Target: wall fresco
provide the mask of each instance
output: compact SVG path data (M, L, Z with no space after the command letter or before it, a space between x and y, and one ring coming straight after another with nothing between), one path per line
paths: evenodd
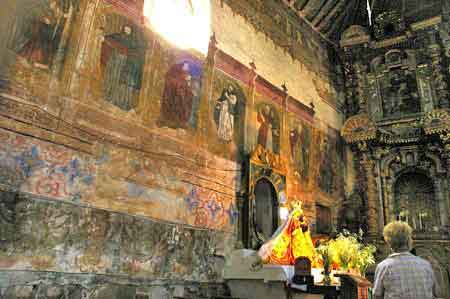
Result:
M290 115L289 120L289 140L291 159L293 166L294 175L302 180L306 180L310 175L309 170L311 166L310 162L312 147L312 129L311 125L306 122L301 120L295 115Z
M114 105L126 111L136 108L142 84L143 68L145 60L146 41L140 28L133 24L127 19L119 15L106 15L106 29L102 37L100 60L101 68L103 76L103 90L105 99Z
M213 177L207 180L206 175L212 171L206 169L191 170L192 166L182 159L178 159L171 155L165 156L162 152L159 159L155 159L136 152L113 149L104 153L99 169L98 186L96 192L97 198L93 201L95 205L136 214L147 216L152 218L200 227L228 231L232 231L237 218L234 200L234 187L227 188L223 186L239 186L236 180L240 180L240 176L236 177L224 174L221 182ZM196 172L201 176L192 175ZM205 178L201 177L204 172Z
M216 260L212 253L224 250L227 246L225 242L230 239L230 235L216 232L200 231L179 226L174 226L105 211L81 207L75 205L51 201L39 201L17 197L9 202L8 208L15 216L4 223L17 227L15 231L2 237L3 241L0 248L0 269L5 270L9 269L20 270L53 271L76 273L96 273L129 275L136 278L141 277L148 279L162 278L194 280L200 281L217 277ZM2 195L1 201L2 205L5 200Z
M220 70L215 70L213 81L213 91L209 103L210 116L209 118L211 123L209 133L209 141L208 148L213 152L225 158L233 160L242 160L245 142L245 111L247 102L246 95L246 87L239 81L231 77Z
M280 153L281 122L280 113L277 107L273 104L266 100L264 100L257 96L257 103L255 104L256 124L254 125L256 128L256 143L263 146L265 149L278 154Z
M344 144L342 139L335 130L330 128L327 130L317 132L319 141L316 149L319 153L320 159L318 163L318 168L317 185L320 189L322 191L328 194L338 196L343 196L345 166L344 159Z
M94 285L91 298L106 296L108 287L98 287L98 276L106 280L117 274L125 285L141 285L143 281L156 279L212 282L220 279L225 256L236 244L239 215L236 199L246 192L244 162L258 144L284 158L291 152L294 168L302 182L312 182L328 190L329 185L316 180L321 168L327 173L329 166L318 163L326 159L314 145L323 135L303 123L303 117L312 122L314 112L303 105L298 105L299 124L286 124L283 108L288 94L258 75L253 63L248 67L218 49L206 57L198 53L175 48L145 26L139 9L144 1L19 0L9 26L7 48L9 73L0 81L3 103L0 113L0 126L9 130L0 130L0 187L10 191L11 196L0 195L0 268L13 271L25 271L32 281L39 281L39 271L56 271L48 280L71 279L73 274L92 273L90 283L77 276L70 283L74 285ZM75 291L73 286L63 290L42 285L29 294L36 297ZM0 294L28 293L26 286L11 287L9 282L5 284L0 272ZM291 176L282 181L280 201L289 203ZM155 298L174 290L164 288ZM336 194L327 190L324 195L331 197Z
M65 200L74 200L76 201L89 198L93 193L96 177L96 171L92 157L72 151L60 146L19 135L4 130L0 130L0 169L1 173L0 178L0 183L8 186L12 186L24 192Z
M37 68L47 70L53 66L55 57L61 42L61 38L70 13L77 7L77 1L71 0L56 0L34 1L21 0L17 2L17 13L9 29L10 31L9 38L7 42L9 49L15 52L18 58L18 62L26 68Z
M179 128L185 129L189 127L195 129L197 122L197 114L199 106L201 89L202 69L202 62L194 57L185 54L180 57L176 57L173 64L170 67L165 76L164 88L161 100L161 109L158 123L160 127Z

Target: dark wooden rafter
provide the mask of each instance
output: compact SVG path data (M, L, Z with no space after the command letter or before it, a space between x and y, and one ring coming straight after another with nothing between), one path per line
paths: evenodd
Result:
M352 4L353 4L353 1L340 1L328 15L321 23L317 28L320 31L325 33L327 30L331 25L338 17L340 13L342 13L345 7L346 2Z
M328 16L331 11L339 2L339 0L329 0L327 3L319 13L314 19L312 23L314 27L316 27Z
M352 12L352 5L348 5L344 11L339 15L338 19L333 22L332 23L330 28L326 33L327 36L331 38L335 35L337 34L337 35L339 39L339 32L343 32L346 28L344 28L345 26L354 15Z
M334 20L329 28L326 32L326 36L330 37L334 34L336 30L341 28L341 27L345 26L346 21L353 15L352 13L352 9L353 5L351 0L346 8L340 13L336 20ZM342 31L346 28L342 28L344 29L339 31Z
M354 25L369 26L367 6L367 0L281 0L291 9L326 40L336 45L341 35L349 26ZM439 4L441 0L369 0L372 12L372 23L378 15L384 12L392 10L398 11L405 18L413 20L420 19L420 13L422 12L424 18L430 17L436 14L437 9L434 8Z

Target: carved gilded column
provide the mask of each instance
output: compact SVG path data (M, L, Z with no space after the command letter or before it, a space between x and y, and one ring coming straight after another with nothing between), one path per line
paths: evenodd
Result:
M435 31L429 32L430 43L428 47L428 51L432 61L432 77L434 85L435 90L439 100L439 108L449 108L449 102L448 98L449 94L448 89L448 85L446 81L443 68L443 64L442 49L436 40Z
M359 109L359 113L366 113L368 112L367 105L367 98L365 90L365 88L367 85L367 80L366 75L368 71L368 69L366 65L359 62L358 62L354 64L354 67L357 81L356 84L355 94L358 102Z
M359 109L357 101L355 94L355 86L357 81L355 75L352 62L352 56L353 58L352 52L350 48L345 48L344 50L343 59L344 63L343 63L345 79L345 88L346 104L347 102L346 109L346 113L349 115L353 115L358 113Z
M369 155L369 152L365 150L361 152L361 158L360 163L361 167L364 172L366 178L366 182L367 208L367 220L368 230L367 234L370 239L374 239L378 238L379 234L378 223L378 198L379 200L377 184L375 177L375 161L373 161Z
M445 190L442 189L444 189L442 185L440 185L442 193L441 198L441 203L440 207L441 211L445 212L446 213L442 215L442 222L443 226L446 226L449 230L450 228L450 213L447 212L450 210L450 200L449 195L450 185L449 187L450 179L450 133L443 133L445 134L441 134L441 139L445 141L444 148L444 154L445 158L447 161L447 175L445 179L445 182L447 182ZM445 192L446 194L443 193Z

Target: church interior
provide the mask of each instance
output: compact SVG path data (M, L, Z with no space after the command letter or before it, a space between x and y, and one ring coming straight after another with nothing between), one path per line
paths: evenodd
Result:
M430 262L445 299L450 299L450 0L2 0L0 12L0 299L207 299L300 298L308 299L369 298L376 265L390 253L383 238L383 226L394 220L406 221L413 229L414 253Z

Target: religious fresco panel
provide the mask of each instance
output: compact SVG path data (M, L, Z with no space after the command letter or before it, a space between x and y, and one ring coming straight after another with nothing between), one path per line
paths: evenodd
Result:
M97 63L99 63L102 77L102 88L104 99L108 102L125 111L128 111L136 108L138 103L139 97L143 82L143 71L145 60L145 54L147 45L147 41L139 26L135 25L126 17L116 14L104 15L104 27L99 29L104 31L95 33L100 36L102 42L98 46Z
M225 158L233 160L238 160L242 158L245 141L245 115L247 87L239 81L231 77L220 70L215 70L213 81L213 90L209 105L210 114L209 139L208 146L211 151Z
M12 24L10 26L9 38L7 42L8 48L15 52L20 63L26 68L36 68L44 70L48 70L53 66L55 57L61 43L61 39L70 13L78 7L78 0L42 0L38 1L26 0L19 0L17 3L17 13Z
M294 175L298 178L303 182L307 181L310 176L310 171L311 164L310 164L312 145L312 137L313 132L311 124L303 120L300 120L296 115L290 114L289 117L289 133L290 157L292 162Z
M203 62L195 56L185 51L180 51L173 49L169 49L163 53L162 64L168 69L164 74L158 73L157 84L156 90L161 90L160 103L160 110L157 122L158 127L166 127L172 129L185 129L196 130L198 121L198 113L202 88Z
M344 143L338 132L331 128L320 130L316 129L316 137L318 142L315 150L318 154L319 159L316 164L318 167L317 171L316 184L321 191L332 196L343 196L344 188L345 163L344 158Z
M62 72L68 48L72 45L71 40L74 22L79 13L79 0L42 0L36 1L26 0L17 1L9 19L1 21L7 22L5 38L2 42L2 47L5 47L5 64L1 73L2 84L1 88L27 100L41 104L49 104L47 98L57 92L57 81L61 79ZM60 103L56 101L47 107L56 114L59 109Z
M253 130L255 141L256 139L256 145L262 145L267 150L279 155L281 146L280 142L281 132L281 116L280 107L265 96L256 93L255 98L255 102L253 114L254 123L250 125Z

